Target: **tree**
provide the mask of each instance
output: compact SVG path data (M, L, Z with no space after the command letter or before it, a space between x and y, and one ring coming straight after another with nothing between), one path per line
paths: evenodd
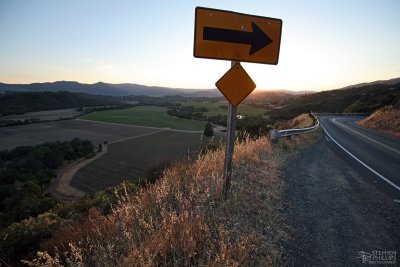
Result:
M204 131L204 135L206 136L210 136L209 137L214 135L214 134L211 122L207 122L205 125Z

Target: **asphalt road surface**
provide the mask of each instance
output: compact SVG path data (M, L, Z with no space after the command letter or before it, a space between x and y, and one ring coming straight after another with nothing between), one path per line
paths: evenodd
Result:
M300 151L299 155L289 161L283 173L286 185L283 193L284 209L291 238L285 245L284 265L291 266L400 266L400 192L396 187L400 185L400 140L376 131L362 128L355 123L361 117L325 117L319 118L321 124L326 131L321 139L311 146Z
M400 139L373 129L370 129L359 126L356 122L362 119L362 117L328 117L321 116L319 120L326 134L327 141L334 142L346 154L352 158L354 164L359 164L373 173L381 180L379 184L383 182L385 189L388 185L394 190L400 192Z

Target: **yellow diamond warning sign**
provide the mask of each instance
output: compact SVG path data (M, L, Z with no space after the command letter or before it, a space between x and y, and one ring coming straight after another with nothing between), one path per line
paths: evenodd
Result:
M241 65L237 63L226 73L217 81L216 86L232 105L235 107L239 105L256 87L256 85Z

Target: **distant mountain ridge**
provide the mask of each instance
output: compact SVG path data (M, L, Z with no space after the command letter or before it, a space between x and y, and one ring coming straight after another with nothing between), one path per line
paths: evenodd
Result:
M222 97L222 94L216 89L187 89L150 86L126 83L116 84L112 84L100 82L92 84L86 84L73 81L58 81L56 82L52 82L25 84L10 84L0 83L0 92L42 92L46 91L51 92L59 92L61 91L79 93L85 93L95 95L117 96L140 95L160 97L161 96L168 96L177 95L187 97ZM274 93L296 95L311 93L310 91L303 91L299 92L287 90L256 90L253 94Z
M395 78L387 80L379 80L371 82L367 82L351 85L341 88L339 89L348 89L360 87L371 85L379 84L388 85L396 84L400 83L400 76L399 78Z
M54 82L50 82L26 84L12 84L0 83L0 93L8 91L13 92L41 92L45 91L52 92L56 92L63 91L68 92L85 93L95 95L118 96L138 95L153 96L168 96L177 95L187 97L222 97L222 94L216 89L193 89L173 88L126 83L116 84L106 83L100 82L92 84L86 84L73 81L58 81ZM347 86L339 89L348 89L376 84L393 84L400 83L400 77L388 80L381 80L367 83L363 83ZM299 92L287 90L256 90L253 94L266 93L281 93L293 95L300 95L316 93L312 91L303 91Z
M84 93L95 95L120 96L136 95L157 96L175 95L195 97L199 97L203 96L208 97L217 97L222 95L218 90L196 89L181 89L162 87L140 85L138 84L111 84L100 82L92 84L85 84L73 81L56 81L58 82L53 82L25 84L10 84L0 83L0 92L4 92L8 91L13 92L41 92L45 91L52 92L56 92L63 91L67 92Z

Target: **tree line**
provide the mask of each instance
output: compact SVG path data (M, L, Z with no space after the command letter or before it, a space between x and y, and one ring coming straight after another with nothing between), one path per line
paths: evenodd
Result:
M89 107L104 106L119 105L124 104L118 99L105 96L93 95L82 93L61 92L7 92L0 95L0 115L5 115L22 114L30 112L49 110L70 108Z
M61 167L64 161L72 161L82 157L87 157L93 155L94 151L92 143L87 140L82 140L76 138L70 141L46 143L35 146L20 146L10 150L0 151L0 227L6 227L13 223L30 217L34 217L52 208L58 202L50 196L49 187L52 179L56 177L55 172L57 168Z

